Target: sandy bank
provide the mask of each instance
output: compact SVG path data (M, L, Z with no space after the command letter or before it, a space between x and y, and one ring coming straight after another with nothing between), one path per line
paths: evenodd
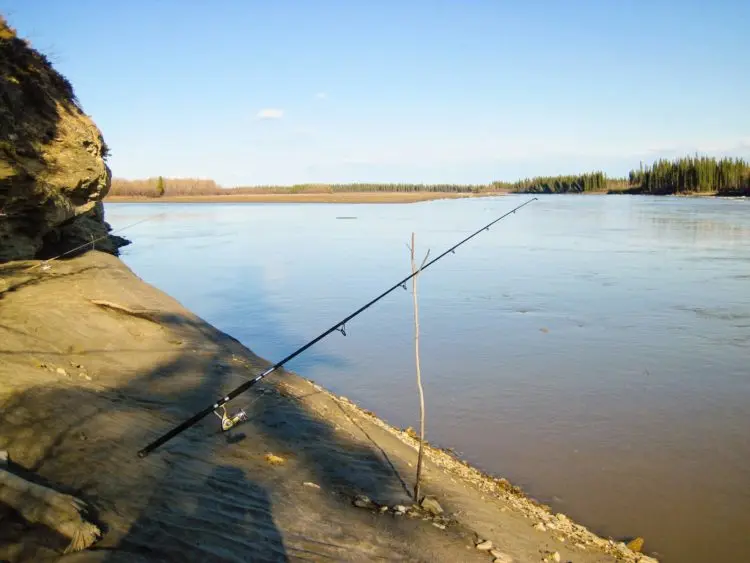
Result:
M91 549L62 557L45 532L14 521L3 528L0 560L17 561L379 561L571 561L582 563L648 560L530 501L505 480L489 478L443 451L427 449L424 492L438 499L445 513L436 516L410 510L402 516L396 506L411 507L416 444L412 438L346 400L291 372L274 375L229 404L231 409L246 408L250 420L227 433L220 432L217 419L212 416L142 460L135 453L166 430L269 364L235 340L209 325L168 296L137 278L117 257L91 251L76 259L53 262L50 270L25 271L32 262L0 264L0 450L6 450L20 467L88 502L105 534ZM103 301L145 313L134 315L95 303ZM491 540L497 553L475 549L477 540ZM364 509L352 505L358 494L374 501Z
M491 194L481 194L442 192L415 192L411 193L403 192L392 193L386 192L352 192L354 193L286 194L254 194L206 196L166 196L159 198L120 196L109 196L103 201L112 203L123 202L164 203L308 203L406 203L442 199L455 199L475 197L485 197L491 195L504 195L499 193Z

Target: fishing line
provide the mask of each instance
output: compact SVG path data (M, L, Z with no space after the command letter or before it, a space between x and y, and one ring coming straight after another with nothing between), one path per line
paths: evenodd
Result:
M225 404L251 387L302 353L336 330L346 337L346 323L357 316L395 290L401 288L406 289L406 283L414 277L450 253L455 254L456 249L483 231L489 231L490 227L538 198L534 197L497 218L465 238L400 281L319 335L252 379L245 382L218 400L179 424L149 444L138 452L138 456L142 458L163 444L189 428L208 415L216 411Z
M137 225L156 218L157 217L165 215L167 213L163 212L162 213L148 217L137 222L109 232L107 234L103 235L67 251L57 256L50 258L32 266L27 269L27 272L40 267L44 270L48 269L49 267L48 263L63 257L76 251L84 248L90 245L95 249L95 243L109 237L114 234L131 228Z

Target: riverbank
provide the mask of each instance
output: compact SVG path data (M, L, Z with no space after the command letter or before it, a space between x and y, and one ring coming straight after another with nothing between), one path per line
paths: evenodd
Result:
M444 199L455 199L504 195L504 192L492 193L421 192L339 192L337 193L305 193L273 194L269 193L259 194L180 196L165 196L157 198L130 196L107 196L103 202L108 203L138 202L143 203L408 203Z
M92 518L105 533L91 549L61 558L45 532L14 521L0 543L0 559L11 561L145 561L155 558L185 561L260 561L337 559L351 561L572 561L578 562L654 561L593 533L532 500L507 481L485 475L445 451L427 448L423 491L437 499L443 513L413 509L411 496L417 445L409 433L394 428L367 411L290 371L274 375L230 403L230 410L245 408L250 419L224 434L212 415L142 460L135 453L170 428L269 365L237 341L203 321L166 294L140 280L116 257L95 251L71 260L52 261L48 270L26 268L39 262L13 262L0 266L0 382L0 450L7 450L17 467L91 504ZM478 540L491 540L494 551L476 549Z

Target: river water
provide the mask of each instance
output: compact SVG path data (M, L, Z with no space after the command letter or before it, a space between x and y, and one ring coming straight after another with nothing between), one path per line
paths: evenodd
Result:
M421 365L427 403L427 440L453 449L484 471L507 478L536 498L569 515L598 533L615 538L645 537L645 549L670 562L738 561L750 558L750 201L677 197L544 195L430 267L419 279ZM116 230L151 216L157 216L122 233L134 243L124 248L122 258L137 274L270 361L279 360L411 272L407 244L414 231L418 256L430 249L432 257L531 196L510 196L404 204L105 204L107 219ZM399 289L346 325L346 337L335 332L286 366L401 427L416 426L418 404L414 372L412 293Z

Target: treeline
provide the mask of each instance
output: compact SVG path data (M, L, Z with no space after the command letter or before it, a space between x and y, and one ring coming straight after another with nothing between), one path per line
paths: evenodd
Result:
M389 192L396 193L419 192L460 193L475 193L486 192L492 188L488 185L424 184L377 184L365 183L343 184L301 184L289 186L279 186L265 185L246 187L223 188L214 181L195 179L154 177L143 180L127 180L119 178L113 178L109 194L113 196L143 197L217 195L270 194L315 194L351 192Z
M154 177L141 180L129 180L118 178L112 179L109 195L136 197L159 197L163 195L175 196L198 195L218 195L225 192L214 180L186 178L174 178Z
M598 171L579 175L568 175L550 176L529 178L512 183L496 182L492 184L495 188L521 193L572 193L595 192L604 192L611 188L611 182L604 173Z
M113 179L109 195L154 198L164 196L238 195L249 194L315 194L353 192L429 192L452 193L494 193L505 192L528 193L584 193L589 192L666 194L685 193L715 193L722 196L737 195L750 196L750 164L739 158L694 157L682 158L671 161L662 159L649 166L630 171L628 178L609 178L601 171L575 175L543 176L525 179L514 182L495 182L488 184L384 184L366 183L334 184L316 183L281 186L266 185L224 188L212 180L185 178L172 178L156 177L140 180Z
M712 157L700 157L696 156L671 160L661 159L650 166L630 171L629 176L630 193L646 193L658 195L685 193L715 193L722 196L743 195L750 196L750 167L747 162L739 158L723 158L719 160Z

